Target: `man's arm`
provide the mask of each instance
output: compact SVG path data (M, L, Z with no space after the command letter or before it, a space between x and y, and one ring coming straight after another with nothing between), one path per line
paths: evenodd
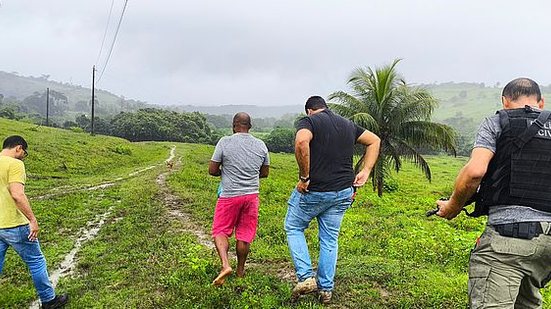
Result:
M364 157L363 166L360 172L356 176L354 181L353 186L360 187L364 185L368 179L372 169L377 160L379 155L380 145L380 138L372 132L366 130L358 137L357 142L366 146Z
M460 171L456 179L452 195L448 201L437 201L439 209L437 215L444 218L452 219L458 215L466 202L476 191L479 186L482 179L486 173L490 161L494 155L492 151L486 148L478 147L473 149L470 160L468 162Z
M221 162L217 162L210 160L212 161L209 161L208 171L210 175L215 176L219 176L221 175L221 171L220 166L221 166Z
M11 196L15 202L17 207L25 216L30 222L30 227L31 231L29 235L28 234L28 239L32 241L36 240L38 233L39 229L37 221L35 216L31 208L27 197L24 191L24 185L21 183L15 182L9 184L9 191Z
M310 163L310 141L312 140L313 136L312 132L307 129L301 129L296 133L295 144L295 156L299 169L299 176L304 177L309 177ZM307 192L309 181L305 182L299 181L297 185L297 190L302 193Z
M262 178L267 178L269 174L269 165L262 165L260 169L259 177Z

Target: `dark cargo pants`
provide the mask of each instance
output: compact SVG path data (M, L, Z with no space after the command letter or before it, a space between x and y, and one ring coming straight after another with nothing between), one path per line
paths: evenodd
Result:
M470 308L474 309L483 308L542 308L542 298L539 289L544 287L551 278L551 235L546 234L551 228L551 223L541 223L544 233L530 240L500 236L492 226L487 226L477 245L471 254L469 269L469 277L468 288Z

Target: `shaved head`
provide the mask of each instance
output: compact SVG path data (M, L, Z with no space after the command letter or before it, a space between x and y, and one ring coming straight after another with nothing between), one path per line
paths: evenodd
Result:
M242 129L246 129L247 132L252 126L251 123L251 119L249 115L247 113L243 112L239 112L234 115L233 120L233 126L234 130L238 128Z

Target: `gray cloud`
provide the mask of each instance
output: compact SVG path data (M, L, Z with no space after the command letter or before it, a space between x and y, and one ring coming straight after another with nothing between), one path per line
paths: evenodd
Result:
M358 1L167 1L130 0L116 46L100 87L130 97L165 104L255 104L259 105L300 104L311 94L326 95L332 91L346 88L346 79L353 68L360 66L376 66L388 63L395 58L405 58L398 68L408 81L414 83L444 82L448 81L503 82L518 76L529 76L544 84L551 83L551 78L546 69L551 43L545 34L551 23L547 16L551 5L546 1L462 1ZM4 0L0 9L1 70L16 71L28 75L51 74L53 79L89 86L91 65L96 61L111 1L37 1ZM117 18L124 0L116 0L113 19Z

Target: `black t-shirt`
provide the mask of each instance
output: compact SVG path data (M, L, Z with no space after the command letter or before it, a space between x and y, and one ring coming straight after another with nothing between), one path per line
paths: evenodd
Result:
M338 115L327 109L321 112L304 118L299 121L297 127L297 131L301 129L307 129L312 132L313 138L310 143L310 182L308 189L312 191L323 192L343 190L351 186L355 177L353 169L353 156L354 146L358 138L365 130L352 122Z

